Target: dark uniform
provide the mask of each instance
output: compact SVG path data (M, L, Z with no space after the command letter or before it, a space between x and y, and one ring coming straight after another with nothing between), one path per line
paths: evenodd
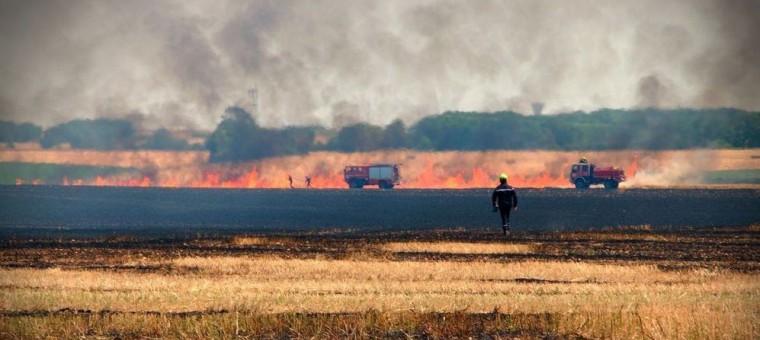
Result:
M507 184L504 180L500 185L495 188L492 195L492 202L494 209L498 208L501 217L503 230L505 234L509 231L510 227L509 221L510 213L513 208L517 208L518 203L518 199L514 188Z

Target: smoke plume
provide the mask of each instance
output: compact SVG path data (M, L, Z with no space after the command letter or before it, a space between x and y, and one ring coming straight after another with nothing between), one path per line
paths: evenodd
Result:
M317 124L336 127L360 121L383 125L399 118L410 124L424 116L448 110L477 111L513 110L528 114L534 102L546 103L542 113L642 106L728 107L760 111L760 54L760 5L755 1L690 0L609 2L605 1L474 1L366 1L344 0L321 2L298 0L223 1L147 0L121 1L76 0L70 1L5 0L0 5L0 119L31 121L47 126L76 118L119 118L137 113L156 126L214 128L227 105L256 106L256 119L264 127ZM259 90L256 104L248 94L251 88Z

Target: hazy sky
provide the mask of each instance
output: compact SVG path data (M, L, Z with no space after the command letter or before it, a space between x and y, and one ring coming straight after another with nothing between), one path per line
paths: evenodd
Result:
M154 126L214 128L228 105L252 106L248 89L258 89L258 123L267 126L319 124L332 127L360 121L383 125L399 117L408 123L447 110L489 111L510 110L530 114L532 102L545 102L544 113L603 108L664 107L732 107L760 111L760 1L686 0L589 1L541 0L485 1L408 1L306 0L238 1L76 0L64 1L0 0L0 118L33 122L46 127L75 118L130 117Z

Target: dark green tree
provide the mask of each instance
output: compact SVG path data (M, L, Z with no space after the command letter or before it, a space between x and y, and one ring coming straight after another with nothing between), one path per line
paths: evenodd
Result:
M226 109L221 122L214 131L207 139L205 144L210 153L210 161L214 162L252 159L256 158L255 141L260 129L250 114L242 108L236 107L230 107Z
M91 120L88 119L84 120L75 120L55 126L45 131L40 143L43 148L50 148L60 144L68 143L72 148L83 149L110 150L125 149L134 149L136 136L132 122L127 120L111 119L99 119Z
M290 126L279 131L282 141L282 154L305 154L312 150L314 146L314 142L317 131L320 128L314 127L298 127Z
M396 119L390 124L384 130L382 138L380 142L380 148L385 149L396 149L403 148L407 147L407 134L405 124L400 119Z
M383 129L380 127L365 123L360 123L343 127L337 134L332 141L332 149L345 152L366 151L376 150L380 148L383 135Z
M42 128L36 125L29 123L18 123L7 121L0 121L0 142L7 143L19 143L39 141L42 135Z
M205 144L210 153L211 162L230 161L243 161L276 156L307 153L313 148L316 127L290 127L283 129L268 129L260 127L249 113L240 107L231 107L226 110L222 121L207 139Z
M750 112L732 109L706 109L702 110L684 109L671 110L645 109L632 111L603 109L589 113L579 112L549 116L525 116L510 112L483 113L471 112L448 112L422 119L410 129L409 144L412 148L430 150L548 149L561 150L595 150L638 149L655 150L709 147L729 147L742 148L757 147L760 142L760 112Z
M141 145L141 149L165 150L186 150L192 148L186 140L175 138L169 130L164 128L162 128L155 131L147 141Z

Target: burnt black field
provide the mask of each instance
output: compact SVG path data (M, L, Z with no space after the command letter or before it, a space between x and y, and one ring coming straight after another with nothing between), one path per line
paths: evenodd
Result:
M300 232L333 230L374 231L420 230L446 228L497 228L500 224L498 214L491 212L490 199L491 189L443 190L347 190L211 189L33 186L0 186L0 238L34 237L89 237L112 236L162 237L209 236L241 233ZM571 231L606 227L633 226L711 228L760 224L760 191L752 189L627 189L615 190L593 189L586 190L564 189L518 189L520 204L512 219L513 229L527 231Z

